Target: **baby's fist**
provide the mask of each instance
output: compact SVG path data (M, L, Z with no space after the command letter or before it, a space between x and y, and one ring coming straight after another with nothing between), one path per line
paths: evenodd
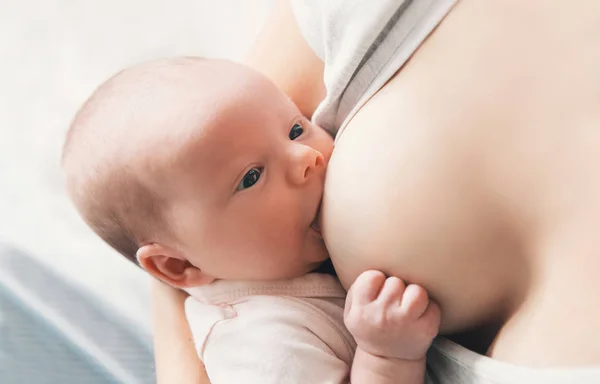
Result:
M347 328L353 335L359 347L371 354L384 357L408 360L420 360L424 357L433 339L438 333L440 322L440 310L436 303L430 301L426 292L422 287L413 284L406 286L403 281L395 277L386 278L384 274L378 271L366 271L359 276L349 290L345 307L344 320Z

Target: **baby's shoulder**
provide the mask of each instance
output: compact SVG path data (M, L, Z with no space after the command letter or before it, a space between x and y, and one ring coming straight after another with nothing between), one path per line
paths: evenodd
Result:
M350 359L355 346L353 339L346 329L343 322L344 294L337 291L336 285L322 284L312 286L317 288L313 291L307 290L307 284L292 285L273 285L270 290L260 290L255 294L240 295L218 303L203 302L193 297L187 298L185 306L186 314L193 336L198 355L202 359L208 347L222 349L230 342L236 345L245 342L258 345L271 344L280 344L283 339L296 345L322 343L324 348L336 350L336 355L344 356L343 360ZM321 280L318 276L314 281Z

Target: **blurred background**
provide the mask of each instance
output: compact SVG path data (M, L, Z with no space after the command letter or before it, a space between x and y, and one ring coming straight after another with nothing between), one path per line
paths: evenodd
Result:
M275 1L214 0L115 0L93 1L53 0L0 0L0 383L56 383L153 382L149 305L147 277L100 241L80 220L67 198L62 184L59 162L64 135L77 108L102 81L124 67L148 59L181 55L242 59L273 6Z

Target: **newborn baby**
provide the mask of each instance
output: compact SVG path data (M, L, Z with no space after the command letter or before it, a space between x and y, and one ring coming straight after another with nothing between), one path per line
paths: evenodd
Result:
M87 224L112 247L161 281L191 293L185 307L198 354L212 383L337 383L347 381L350 373L352 382L423 382L425 354L439 327L439 310L423 289L372 270L361 275L350 290L344 310L345 292L332 274L327 274L328 253L320 233L318 219L327 165L333 149L332 137L303 117L295 105L266 78L246 67L226 61L195 58L177 58L146 63L122 71L101 85L80 109L69 130L62 158L69 194Z

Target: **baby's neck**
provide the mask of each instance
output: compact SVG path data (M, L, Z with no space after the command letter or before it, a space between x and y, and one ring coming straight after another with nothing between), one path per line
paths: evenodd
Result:
M333 276L337 276L336 272L331 261L331 259L327 259L326 261L321 264L318 268L313 271L313 273L319 273L328 274Z

